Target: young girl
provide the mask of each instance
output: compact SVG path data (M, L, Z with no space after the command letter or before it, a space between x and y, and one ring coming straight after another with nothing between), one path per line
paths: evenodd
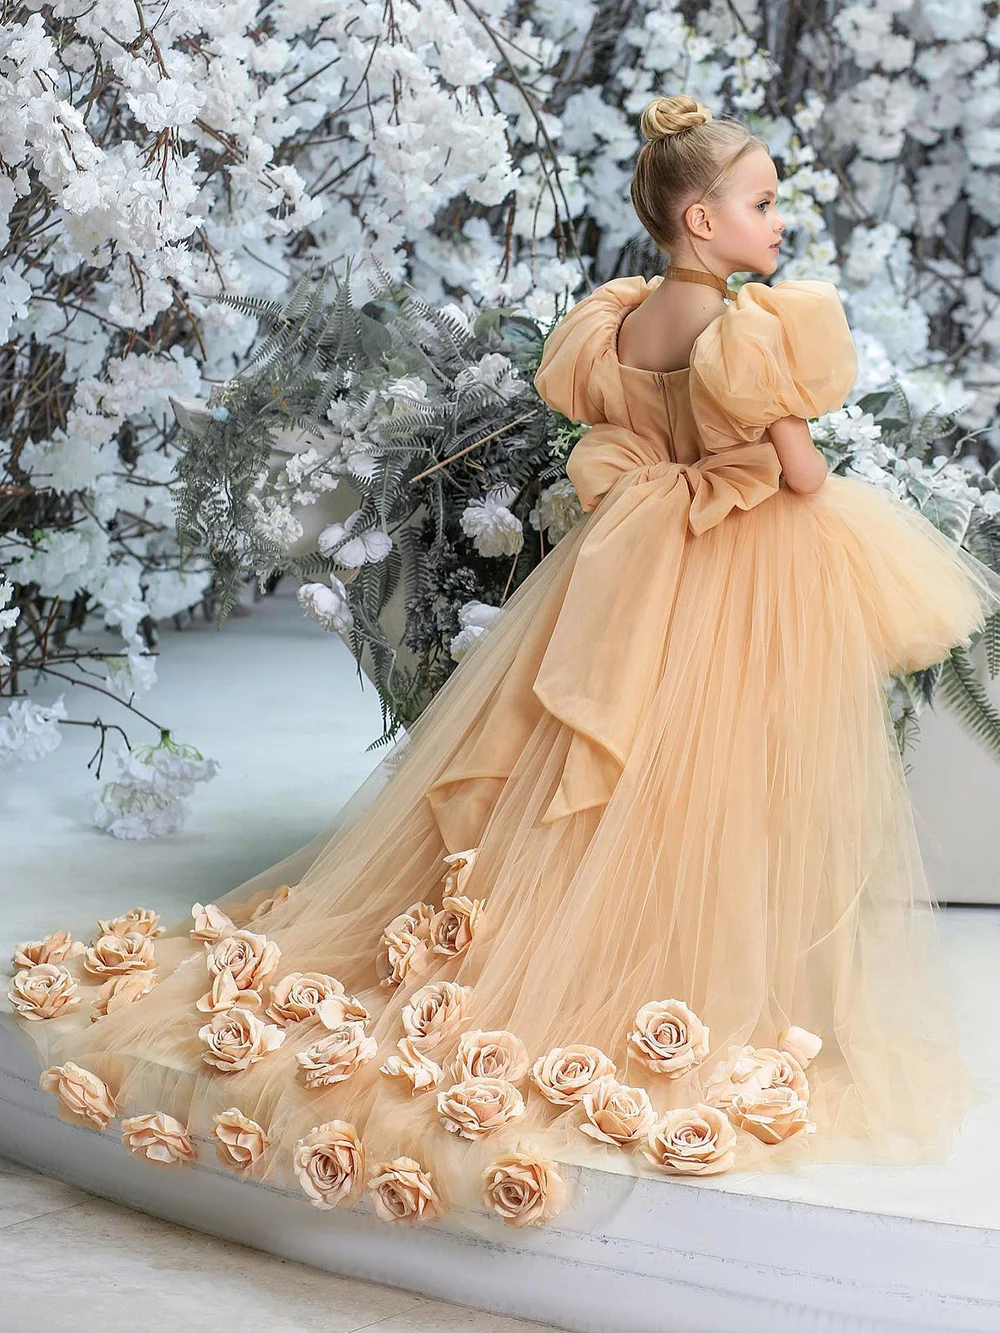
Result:
M118 1117L125 1148L148 1161L178 1167L201 1156L325 1207L358 1205L389 1221L421 1221L468 1209L454 1225L538 1225L570 1207L579 1164L638 1178L788 1168L801 1160L941 1161L972 1098L949 1007L931 902L883 687L888 676L937 663L1000 606L1000 580L889 493L828 473L805 422L842 405L856 378L856 354L837 290L824 281L749 282L732 296L728 274L774 271L783 230L774 164L761 141L685 96L648 105L632 195L640 220L671 260L663 278L612 280L578 303L549 336L535 385L552 407L589 426L567 463L586 515L516 591L412 729L314 843L164 934L152 907L101 923L89 949L55 937L21 947L10 998L47 1065L41 1081L66 1117L102 1130Z

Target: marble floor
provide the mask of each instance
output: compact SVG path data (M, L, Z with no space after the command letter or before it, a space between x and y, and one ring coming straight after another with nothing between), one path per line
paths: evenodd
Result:
M364 1329L387 1333L537 1333L555 1327L418 1297L408 1291L327 1273L208 1236L108 1202L0 1159L0 1331L61 1326L79 1333L171 1333L226 1329L228 1333L260 1328L269 1333L354 1333Z

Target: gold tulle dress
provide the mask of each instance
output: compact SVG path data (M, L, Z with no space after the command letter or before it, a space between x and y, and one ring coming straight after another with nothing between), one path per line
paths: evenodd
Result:
M604 1167L628 1181L790 1168L801 1161L941 1161L976 1094L960 1056L931 901L885 695L889 675L938 662L1000 606L1000 581L903 502L867 484L833 475L812 495L787 489L766 426L781 416L813 417L840 407L856 380L856 352L836 288L822 281L749 282L697 339L689 367L663 375L621 365L616 349L620 322L658 284L636 277L610 281L577 304L549 336L535 383L546 403L591 427L573 448L567 470L586 514L517 589L413 727L312 844L164 932L145 909L101 924L89 949L52 938L23 950L11 995L64 1117L105 1129L117 1118L126 1148L153 1163L215 1162L325 1207L358 1205L389 1221L540 1225L572 1205L581 1166Z

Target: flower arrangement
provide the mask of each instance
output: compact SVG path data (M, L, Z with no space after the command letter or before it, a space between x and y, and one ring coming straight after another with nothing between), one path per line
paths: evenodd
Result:
M513 589L583 513L563 472L566 454L581 431L540 402L531 385L545 333L535 321L498 308L470 317L454 304L437 308L383 274L368 303L356 305L348 271L328 304L323 298L329 275L301 281L287 302L262 305L234 296L228 302L259 316L264 343L246 372L214 390L205 407L174 403L184 431L178 474L178 528L185 550L209 549L220 579L220 620L225 618L249 576L265 587L286 573L299 579L299 602L324 628L341 633L378 688L386 730L379 745L416 717ZM348 489L358 504L343 522L328 523L303 543L304 524L338 486ZM386 606L401 590L406 622L400 641L391 640L384 625ZM524 538L528 522L538 531L536 542ZM282 462L272 464L280 440Z

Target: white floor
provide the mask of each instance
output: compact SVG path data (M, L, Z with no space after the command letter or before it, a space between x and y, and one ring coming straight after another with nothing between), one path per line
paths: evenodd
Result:
M267 1329L267 1333L357 1333L360 1329L391 1333L538 1333L554 1327L421 1298L407 1291L334 1275L211 1237L108 1202L0 1159L0 1330L70 1327L77 1333L175 1333L179 1331Z
M37 764L0 777L0 959L19 941L62 927L88 939L98 918L138 905L155 907L168 921L186 915L193 900L207 901L302 845L322 828L385 752L364 750L381 732L381 715L373 686L362 689L346 646L305 619L289 592L255 605L251 615L231 618L218 637L209 623L164 637L159 683L145 709L224 765L219 776L195 794L189 827L183 834L152 843L118 842L90 826L83 799L93 782L85 767L95 739L85 728L70 728L59 751ZM1000 1027L994 1017L1000 1010L1000 908L945 909L942 921L967 1056L974 1074L992 1093L992 1102L971 1113L958 1149L947 1166L902 1169L816 1167L785 1176L720 1176L701 1182L701 1187L968 1226L1000 1228ZM122 720L111 701L94 696L106 721ZM70 716L90 716L82 699L70 698ZM135 740L146 739L141 727L129 727Z

